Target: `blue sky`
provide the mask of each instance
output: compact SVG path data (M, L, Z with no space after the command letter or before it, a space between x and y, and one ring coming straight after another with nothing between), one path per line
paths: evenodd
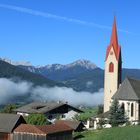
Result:
M6 0L0 0L0 57L7 57L16 61L21 60L27 61L31 61L35 65L42 65L56 63L66 64L79 59L86 59L90 60L96 64L100 67L104 68L104 64L105 54L106 48L110 41L111 29L113 21L113 16L116 15L117 21L118 34L119 42L122 48L123 67L132 68L140 68L140 63L137 62L140 58L140 19L139 21L140 7L139 9L140 1L138 0L71 0Z

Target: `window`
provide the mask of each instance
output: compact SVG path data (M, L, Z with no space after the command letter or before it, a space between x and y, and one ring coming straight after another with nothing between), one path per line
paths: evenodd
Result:
M123 112L124 114L125 112L125 107L124 103L122 103L121 108Z
M109 65L109 72L114 72L114 64L111 62Z
M134 106L132 102L131 104L131 117L133 117L134 113Z
M53 119L53 117L54 116L50 115L48 117L49 120Z
M62 118L63 118L67 117L63 114L62 113Z

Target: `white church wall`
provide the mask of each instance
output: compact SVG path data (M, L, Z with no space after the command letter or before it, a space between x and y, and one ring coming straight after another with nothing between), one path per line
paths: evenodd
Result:
M134 122L132 121L138 121L139 119L139 103L136 101L121 100L120 101L119 99L119 104L122 105L124 103L125 112L127 116L129 118L129 122L130 121ZM131 108L132 110L131 106L133 103L133 114L131 114L131 110L132 112Z

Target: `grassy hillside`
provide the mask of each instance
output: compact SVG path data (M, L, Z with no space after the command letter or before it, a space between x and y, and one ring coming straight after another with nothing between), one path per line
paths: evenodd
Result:
M105 129L99 130L87 131L80 133L74 134L78 137L75 138L75 140L140 140L140 126L128 126L121 128L117 127L115 128Z

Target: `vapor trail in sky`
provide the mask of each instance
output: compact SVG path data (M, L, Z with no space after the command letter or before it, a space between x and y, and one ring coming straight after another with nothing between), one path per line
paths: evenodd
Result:
M43 12L27 8L17 6L4 4L0 4L0 8L3 8L16 11L24 13L29 14L36 16L40 16L46 18L50 18L58 20L70 22L79 24L83 25L92 26L96 28L103 29L107 29L111 30L111 27L110 26L102 25L91 22L86 21L72 18L64 17L66 16L61 16L45 12ZM126 30L122 29L118 29L118 31L130 34L132 34L132 33Z

